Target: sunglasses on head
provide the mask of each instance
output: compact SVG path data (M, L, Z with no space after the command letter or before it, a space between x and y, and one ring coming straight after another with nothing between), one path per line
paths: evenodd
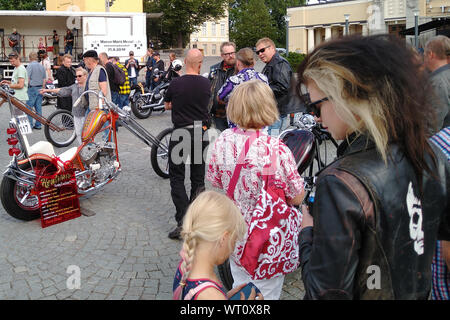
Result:
M269 45L265 47L260 49L260 50L255 51L255 52L258 56L260 53L264 53L266 49L270 47L270 45Z
M329 100L328 96L319 100L309 103L306 104L306 108L307 112L317 117L319 119L321 115L320 110L321 109L317 106L321 103Z

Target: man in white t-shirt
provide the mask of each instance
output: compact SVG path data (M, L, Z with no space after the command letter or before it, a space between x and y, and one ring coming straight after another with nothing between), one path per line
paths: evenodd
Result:
M21 60L19 54L13 51L13 52L9 54L8 58L11 65L15 67L12 76L11 81L5 80L1 81L0 84L8 84L11 89L14 89L15 93L14 97L26 104L29 98L28 93L28 74L26 69L22 63L21 65ZM18 115L25 114L18 109L15 109L15 114Z
M133 87L133 85L137 85L137 80L139 69L139 63L134 57L134 52L130 50L129 55L130 58L125 61L125 66L127 69L130 82L130 86Z

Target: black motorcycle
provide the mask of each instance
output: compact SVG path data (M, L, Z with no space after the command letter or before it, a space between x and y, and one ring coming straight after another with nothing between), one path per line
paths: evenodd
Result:
M57 94L48 92L42 94L42 105L52 105L56 106L57 102ZM45 84L45 89L55 89L58 82L59 81L55 80L53 82Z
M164 97L166 91L169 86L172 79L179 76L177 72L182 68L178 68L180 69L174 68L166 72L155 69L153 72L152 78L160 78L160 84L152 90L150 90L139 83L131 88L130 101L130 106L133 113L137 118L144 119L149 117L153 111L158 111L165 112Z

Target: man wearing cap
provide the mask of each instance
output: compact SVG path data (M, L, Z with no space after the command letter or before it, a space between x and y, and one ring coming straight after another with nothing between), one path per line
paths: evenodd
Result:
M134 52L130 50L129 55L130 58L125 61L125 66L127 69L130 82L130 86L133 87L133 85L137 85L137 79L138 75L139 65L138 61L134 58Z
M25 104L29 99L27 91L28 91L28 75L25 67L21 64L20 57L16 52L11 52L8 57L10 64L15 67L12 76L11 81L5 80L1 81L0 84L8 84L10 88L15 90L15 95L13 96ZM15 108L15 114L20 116L23 112Z
M155 52L153 55L154 61L155 59L155 63L153 66L153 70L159 69L157 70L161 71L165 71L165 65L163 60L161 60L159 52ZM155 88L161 83L160 78L161 77L156 77L152 79L152 88Z
M111 101L111 94L108 76L106 71L104 67L99 64L99 60L97 52L94 50L87 50L83 55L83 60L86 66L90 71L87 79L86 84L85 90L93 90L99 92L100 90L107 99L107 101ZM86 98L90 109L92 110L98 107L99 101L97 95L91 93L82 97Z

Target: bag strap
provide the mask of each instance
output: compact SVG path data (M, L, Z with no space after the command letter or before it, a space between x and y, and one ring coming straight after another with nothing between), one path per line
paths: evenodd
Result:
M184 300L191 300L196 294L209 287L213 287L222 292L222 291L215 283L211 281L207 281L194 288L190 289L189 291L184 298Z
M227 194L230 199L234 199L234 193L240 174L240 172L244 164L244 161L249 150L254 141L260 136L260 134L259 130L255 132L256 133L250 135L248 139L247 139L241 152L238 158L237 164L234 171L230 181L230 183L228 187Z

